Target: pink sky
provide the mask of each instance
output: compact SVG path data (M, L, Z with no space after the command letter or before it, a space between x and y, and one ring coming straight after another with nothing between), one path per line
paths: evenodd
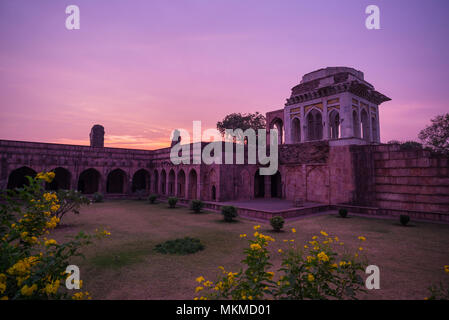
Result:
M102 124L106 131L106 146L151 149L167 146L172 128L191 129L193 120L202 120L204 128L215 127L216 122L231 112L265 112L282 108L293 87L304 73L328 66L349 66L364 71L366 80L393 100L381 106L381 141L417 139L417 134L434 116L449 111L446 95L449 91L448 58L449 2L441 0L422 1L402 0L389 1L339 0L290 1L246 0L184 0L180 1L94 0L48 1L1 0L0 8L0 139L50 142L88 145L88 133L93 124ZM377 4L381 11L381 30L367 30L364 25L365 9L368 4ZM68 31L65 27L65 6L77 4L81 12L81 30Z

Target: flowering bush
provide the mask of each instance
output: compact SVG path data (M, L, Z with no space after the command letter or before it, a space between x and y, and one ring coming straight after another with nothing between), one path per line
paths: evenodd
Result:
M42 181L50 183L54 177L54 172L48 173L38 173L34 179L27 177L30 184L14 191L9 189L3 196L0 207L0 299L58 299L70 297L68 291L63 289L61 285L65 282L67 275L65 271L72 257L81 255L79 249L83 246L91 243L93 237L101 237L109 234L106 230L94 235L88 235L81 232L70 241L60 244L56 240L48 238L51 230L55 228L60 221L58 217L54 215L60 208L65 199L59 199L56 193L45 192ZM88 298L90 294L77 292L73 298Z
M268 245L276 240L268 236L261 234L258 230L261 226L255 226L254 238L249 241L249 247L243 250L246 256L242 262L246 267L235 273L226 271L223 267L219 267L223 274L214 282L205 279L201 276L195 280L200 284L195 291L199 295L196 299L307 299L355 299L357 294L364 290L364 282L360 274L364 272L366 264L359 254L364 249L359 246L359 252L352 254L336 249L336 245L342 248L343 244L337 237L332 237L322 230L319 236L315 236L307 243L299 248L295 244L294 239L284 241L289 243L289 247L285 252L278 248L278 253L282 255L282 266L275 272L268 270L272 267ZM246 238L247 234L241 234L240 238ZM359 241L365 241L365 237L359 237ZM293 234L297 230L292 229Z
M449 283L444 284L441 282L437 285L432 285L429 289L430 293L430 297L427 297L426 300L449 300ZM447 276L446 281L449 282L449 265L444 265L444 270Z

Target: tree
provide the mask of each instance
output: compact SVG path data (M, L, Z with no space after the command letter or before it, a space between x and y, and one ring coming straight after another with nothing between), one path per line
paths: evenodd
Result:
M438 115L433 119L431 119L431 124L424 129L420 131L418 136L421 141L428 147L437 152L440 152L445 154L449 154L449 113L442 115Z
M265 116L258 112L253 113L233 113L228 115L221 121L217 122L217 128L223 137L225 134L225 130L230 129L234 130L236 129L240 129L244 131L251 128L255 130L257 136L257 130L266 128L266 121ZM238 138L242 139L241 137L237 137Z

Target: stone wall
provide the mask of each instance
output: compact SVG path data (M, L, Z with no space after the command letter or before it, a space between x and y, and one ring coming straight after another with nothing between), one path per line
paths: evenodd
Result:
M435 218L439 219L439 213L449 215L449 158L441 156L433 155L428 151L423 150L401 151L398 145L382 145L373 148L375 184L375 204L385 213L397 214L403 212L407 212L419 217L427 217L427 213L436 213Z

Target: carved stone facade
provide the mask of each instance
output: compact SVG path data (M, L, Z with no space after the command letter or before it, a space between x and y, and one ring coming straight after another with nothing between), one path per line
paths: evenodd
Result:
M86 194L101 192L107 197L128 197L141 190L148 194L157 193L163 197L178 196L182 203L194 198L212 202L250 200L258 198L279 198L293 201L312 202L327 206L350 205L360 208L365 207L378 208L369 210L388 214L409 213L426 219L449 220L449 171L447 158L433 156L426 152L401 152L397 146L379 145L380 138L378 105L390 99L374 90L373 86L365 81L361 72L350 68L327 68L305 75L301 83L292 89L292 93L284 108L267 113L267 130L277 128L279 132L279 161L278 172L271 176L260 176L259 165L253 164L190 164L174 165L170 159L170 148L148 151L104 147L104 128L98 124L93 127L90 136L91 146L81 146L0 140L0 189L20 187L26 181L24 177L42 171L55 170L56 176L52 184L46 185L47 189L77 189ZM200 150L204 149L206 143L200 143ZM190 144L191 158L194 144Z

